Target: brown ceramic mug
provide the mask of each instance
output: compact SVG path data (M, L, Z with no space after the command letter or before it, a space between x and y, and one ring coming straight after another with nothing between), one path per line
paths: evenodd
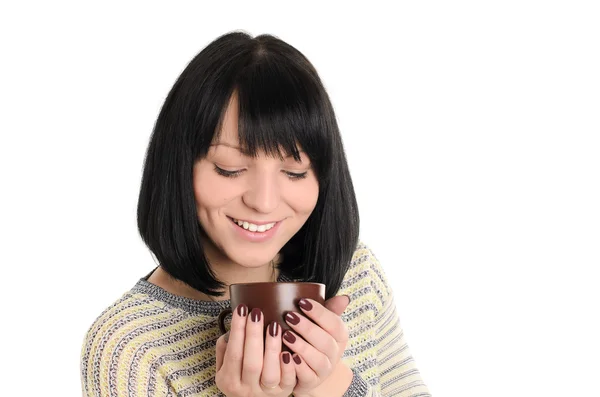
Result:
M223 334L227 332L224 322L225 318L240 304L245 304L248 308L248 314L254 308L259 308L262 312L264 316L264 327L268 327L271 322L276 321L282 328L282 332L290 328L285 321L285 315L291 311L302 313L298 305L300 298L309 298L324 305L325 299L325 285L320 283L300 282L259 282L257 283L251 283L233 284L229 287L231 302L231 308L225 309L219 314L218 323L220 330ZM283 345L283 349L288 351L287 346Z

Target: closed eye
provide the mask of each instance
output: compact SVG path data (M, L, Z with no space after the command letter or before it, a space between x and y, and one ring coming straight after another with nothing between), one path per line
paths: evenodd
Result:
M308 171L306 171L302 173L295 173L287 171L284 171L284 172L289 178L293 180L297 180L306 178Z
M216 172L220 175L225 177L234 178L238 176L245 170L242 170L244 169L231 171L223 169L214 164L214 168Z

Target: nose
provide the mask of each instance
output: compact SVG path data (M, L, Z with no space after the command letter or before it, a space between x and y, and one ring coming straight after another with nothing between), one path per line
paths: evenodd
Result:
M273 212L279 205L281 197L280 196L280 188L276 176L270 175L268 172L261 175L255 175L252 179L248 188L242 198L245 204L249 207L260 213L268 214Z

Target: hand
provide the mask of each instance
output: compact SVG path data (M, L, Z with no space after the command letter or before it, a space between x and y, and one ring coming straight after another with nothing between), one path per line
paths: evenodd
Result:
M219 389L228 397L245 397L250 396L257 397L268 396L277 397L290 395L296 383L296 374L295 367L288 352L281 354L281 326L276 323L269 324L265 341L263 329L264 316L259 309L255 309L249 314L246 305L240 305L233 313L231 325L227 342L225 334L217 340L216 351L216 370L215 381Z
M345 349L348 339L348 331L340 316L348 305L349 301L348 297L342 296L337 296L328 300L324 306L311 299L303 299L298 303L306 317L296 312L291 312L286 315L286 321L294 331L286 331L283 335L283 341L294 353L293 358L296 368L297 383L293 391L295 396L308 395L329 378L335 371L336 375L340 374L340 380L347 377L343 367L338 365ZM338 386L347 388L352 380L350 376L349 382Z

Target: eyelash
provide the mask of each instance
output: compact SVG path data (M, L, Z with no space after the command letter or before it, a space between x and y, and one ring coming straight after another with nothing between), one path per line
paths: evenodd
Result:
M235 178L239 176L240 176L243 171L244 170L231 171L225 170L219 167L215 164L214 163L215 170L219 175L230 178ZM298 180L306 178L308 172L298 173L294 173L286 171L283 172L292 180Z

